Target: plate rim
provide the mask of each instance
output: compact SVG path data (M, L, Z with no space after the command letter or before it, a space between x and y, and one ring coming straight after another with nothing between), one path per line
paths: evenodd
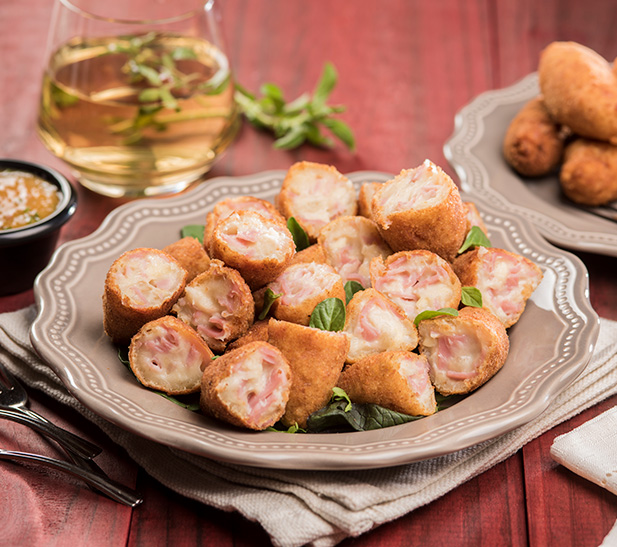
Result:
M585 266L577 257L546 242L529 222L506 211L497 212L504 230L508 229L519 236L523 248L529 244L547 259L546 267L555 268L555 274L562 284L560 298L564 317L571 313L574 318L570 326L579 338L571 332L569 356L560 356L559 375L548 371L535 380L525 379L531 383L524 407L515 414L486 416L482 430L473 431L463 418L411 439L390 437L386 430L337 434L290 435L285 433L267 433L268 439L259 440L260 433L245 433L242 441L226 438L225 428L215 428L208 439L190 447L178 446L173 435L153 435L152 428L145 431L149 418L146 412L139 420L122 412L128 401L119 400L114 407L101 407L102 401L110 401L84 389L79 366L67 361L81 358L70 346L66 337L78 319L70 316L70 291L79 279L75 280L88 262L88 257L100 258L96 248L115 258L121 253L107 239L109 230L118 230L118 225L131 216L138 227L149 214L164 220L163 210L182 212L183 207L193 207L221 188L270 188L285 175L285 170L272 170L250 175L217 177L186 193L158 200L137 200L122 205L112 211L95 231L84 237L67 242L58 248L46 269L36 278L34 291L38 312L30 332L31 341L38 352L58 375L69 392L94 413L122 428L150 439L203 456L231 463L260 467L313 470L358 469L395 466L451 453L490 439L525 424L542 412L554 398L582 372L590 359L599 329L599 318L591 306L588 296L588 278ZM356 171L346 175L357 185L364 181L386 181L394 175L375 171ZM460 439L455 445L441 430L461 426ZM489 206L481 199L473 199L482 211ZM499 422L498 434L488 430L495 422ZM112 236L118 241L123 237L120 231ZM533 393L542 393L541 397L533 398Z
M444 156L455 171L460 181L461 188L475 200L480 195L494 207L505 208L516 211L533 223L543 236L555 245L576 251L593 252L609 256L617 256L617 231L610 233L603 230L611 222L581 210L580 214L597 227L587 230L572 229L560 215L562 214L557 206L544 200L537 204L519 202L509 203L503 194L491 184L490 178L485 166L473 149L482 138L485 125L485 118L497 108L529 100L540 93L537 72L532 72L509 86L480 93L456 113L453 132L443 147ZM512 171L514 180L524 185L522 179Z

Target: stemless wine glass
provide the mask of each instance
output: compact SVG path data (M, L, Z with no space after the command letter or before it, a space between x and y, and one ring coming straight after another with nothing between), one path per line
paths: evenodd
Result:
M98 193L110 196L148 196L181 191L201 177L234 138L239 122L230 67L220 36L219 17L212 0L56 0L48 43L48 62L43 79L38 126L39 135L46 146L75 170L81 184Z

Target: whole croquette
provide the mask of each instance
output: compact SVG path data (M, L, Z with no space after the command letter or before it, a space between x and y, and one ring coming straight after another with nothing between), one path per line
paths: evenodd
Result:
M146 323L168 313L184 289L188 275L185 269L171 256L158 249L146 248L137 248L124 253L113 262L106 276L103 297L103 323L106 334L117 344L128 344L133 335Z
M509 347L509 341L505 327L491 312L482 308L465 307L459 311L456 317L444 315L420 321L418 328L420 353L428 359L431 380L437 391L444 395L469 393L482 385L501 369L507 358Z
M173 316L167 315L143 325L136 335L132 338L129 349L129 361L131 369L139 381L147 387L173 395L178 395L199 392L203 369L212 362L213 353L202 338L192 328Z
M398 176L382 185L375 193L372 204L372 218L377 225L384 240L394 251L422 249L432 251L446 260L454 259L466 235L466 212L457 187L449 176L433 163L427 160L421 165L413 169L403 170Z
M559 164L563 155L564 143L564 133L561 128L551 117L544 103L543 97L539 96L527 102L509 124L503 143L503 153L507 162L515 171L524 176L531 177L537 177L545 175L553 171Z
M437 408L434 390L429 377L429 367L426 358L414 353L403 351L388 351L368 356L353 364L347 366L340 376L337 385L346 392L352 402L361 404L366 403L372 403L405 414L416 416L423 416L430 415L436 412Z
M290 394L285 413L280 420L287 428L296 424L304 428L309 416L327 404L344 365L349 346L349 340L344 333L321 330L271 318L268 325L269 342L278 348L288 360L291 369L292 383Z
M257 430L263 430L275 424L284 413L290 392L291 382L290 368L287 360L279 350L266 342L257 341L242 346L218 358L205 368L201 382L200 406L203 412L237 426Z

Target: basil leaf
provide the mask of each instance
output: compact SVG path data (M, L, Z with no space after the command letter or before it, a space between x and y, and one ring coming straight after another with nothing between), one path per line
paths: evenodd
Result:
M311 433L354 431L365 431L384 428L413 421L422 418L404 414L373 404L352 404L351 410L347 410L348 403L344 400L338 400L315 412L307 419L307 431Z
M351 152L355 151L355 139L352 131L348 124L337 118L326 118L322 120L323 125L327 127L336 137L348 147Z
M181 237L193 237L198 240L203 245L205 226L203 225L187 225L181 228Z
M438 316L445 315L454 316L454 317L458 316L458 311L452 308L442 308L438 310L426 310L417 315L413 323L417 326L422 320L431 319Z
M283 294L278 294L273 291L269 288L267 288L264 295L264 303L261 311L258 317L258 320L263 320L267 316L274 301L281 297Z
M346 282L344 286L346 298L347 305L353 297L355 293L362 291L364 288L359 282L351 280Z
M181 407L191 411L196 412L200 410L199 400L195 401L191 401L185 402L175 397L163 392L159 391L153 391L160 395L164 398L168 400ZM193 394L194 396L198 396L198 394Z
M309 326L315 328L328 331L340 331L344 327L346 314L345 305L339 298L332 297L324 300L315 306L310 318Z
M328 62L324 65L322 74L314 92L313 97L313 102L317 104L321 104L325 102L336 85L338 77L337 72L333 64Z
M296 251L298 252L310 246L310 244L308 236L304 229L301 226L294 217L290 217L287 221L287 226L292 235L296 247Z
M129 350L128 346L126 347L119 347L118 350L118 357L119 359L125 366L130 367L130 363L128 355L129 355Z
M465 306L476 307L481 308L483 304L482 295L481 291L475 287L462 287L461 297L461 301Z
M278 423L273 426L266 428L266 431L276 432L280 432L292 434L297 433L306 433L306 430L302 428L296 422L290 426L286 429L282 424Z
M477 226L472 226L463 244L459 250L458 249L458 254L461 254L471 247L477 247L481 246L486 247L491 247L491 242L483 231Z
M347 405L343 411L348 412L352 409L352 401L343 389L336 386L332 388L333 395L332 395L331 401L346 401Z

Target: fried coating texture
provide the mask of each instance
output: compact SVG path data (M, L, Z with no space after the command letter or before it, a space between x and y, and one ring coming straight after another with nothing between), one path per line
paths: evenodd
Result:
M430 381L428 362L425 357L414 353L402 351L388 351L368 356L357 362L346 367L340 376L337 385L344 390L354 403L373 403L400 413L416 416L426 416L435 413L437 408L434 389Z
M372 200L375 193L380 187L382 183L374 182L366 182L361 185L358 196L358 214L363 217L370 218L372 217Z
M260 320L253 323L246 333L228 345L225 352L229 352L249 343L257 341L262 341L266 342L268 339L268 319Z
M575 134L593 139L613 142L617 145L617 79L608 62L593 50L575 42L553 42L546 47L541 54L538 68L540 89L547 109L555 121L570 128Z
M185 237L163 248L162 250L176 259L180 264L188 273L187 283L191 281L198 275L207 269L210 259L204 248L198 240L193 237Z
M473 226L477 226L487 235L487 230L485 225L479 212L476 206L473 202L463 202L464 206L466 210L466 218L467 222L466 227L466 233L470 233L469 232Z
M527 258L512 252L497 248L477 247L464 253L454 261L453 268L460 280L462 285L476 287L482 293L483 307L490 311L501 320L507 329L518 321L524 310L528 300L542 279L543 275L539 267Z
M132 337L143 325L168 313L184 289L188 274L174 258L160 250L148 248L139 248L125 252L113 262L106 276L103 297L103 329L115 344L128 345Z
M201 383L200 406L203 412L234 425L255 430L263 430L275 424L283 415L290 394L291 378L290 368L287 360L279 350L266 342L257 341L245 345L214 360L204 371Z
M213 354L203 339L191 328L174 316L167 315L145 324L132 339L129 349L129 360L131 369L137 378L144 386L164 392L170 395L179 395L199 392L203 369L211 363Z
M553 121L544 103L543 97L539 96L527 102L512 120L507 129L503 144L503 154L507 162L515 171L524 176L531 177L537 177L545 175L553 171L559 164L563 155L564 139L560 126Z
M326 257L323 248L316 243L300 251L295 253L290 264L303 263L315 262L316 263L327 263Z
M212 235L210 250L212 257L220 260L230 267L238 270L251 289L255 290L274 280L289 264L295 253L295 245L291 234L285 225L278 221L269 219L253 211L234 211L230 215L219 221Z
M413 169L403 170L398 176L382 185L375 193L372 204L372 218L377 225L383 238L393 251L424 249L434 252L446 260L453 261L466 235L466 212L457 187L449 176L433 163L427 160L421 165Z
M290 394L285 413L281 419L282 423L288 427L296 423L301 427L305 427L309 416L327 404L342 370L349 347L349 341L345 333L325 331L271 318L268 326L270 343L279 348L288 361L291 369L292 383Z
M580 138L567 145L563 163L559 178L562 190L568 198L577 203L588 206L597 206L604 205L617 199L617 147L608 143Z
M482 308L466 307L460 310L457 317L442 316L422 321L418 325L420 353L429 361L431 381L439 393L446 395L469 393L484 384L500 370L506 361L509 350L509 341L505 327L491 312Z

